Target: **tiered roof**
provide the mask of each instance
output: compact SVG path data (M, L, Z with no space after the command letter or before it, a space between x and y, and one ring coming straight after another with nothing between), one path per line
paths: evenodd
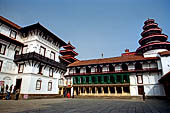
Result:
M157 49L165 49L170 50L170 42L167 42L168 36L162 33L162 29L160 27L159 29L157 22L156 24L154 19L149 19L143 23L146 25L144 25L143 30L144 30L141 34L142 38L139 40L139 44L142 45L135 51L138 53L143 53L150 50Z
M66 45L62 47L66 50L62 50L61 49L60 54L64 56L61 56L62 58L68 60L68 61L73 63L74 62L78 60L74 57L78 55L78 53L74 51L75 47L71 45L70 40L67 45Z

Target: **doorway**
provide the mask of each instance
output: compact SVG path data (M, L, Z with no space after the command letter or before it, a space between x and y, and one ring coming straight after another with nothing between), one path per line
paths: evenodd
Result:
M144 86L138 86L138 93L139 95L143 95L144 90Z
M16 79L16 89L20 89L21 87L22 79Z

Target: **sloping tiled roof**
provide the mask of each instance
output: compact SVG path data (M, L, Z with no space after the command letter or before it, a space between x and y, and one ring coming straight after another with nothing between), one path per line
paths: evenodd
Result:
M165 56L170 55L170 51L166 51L158 53L162 56Z
M126 56L115 57L107 58L99 59L87 60L77 61L67 66L69 67L78 66L91 65L100 64L115 63L127 62L138 61L150 60L159 59L158 57L149 57L145 58L141 55L124 55Z
M21 29L22 28L18 25L5 18L1 16L0 17L0 21L5 23L11 26L12 27L13 27L17 29Z

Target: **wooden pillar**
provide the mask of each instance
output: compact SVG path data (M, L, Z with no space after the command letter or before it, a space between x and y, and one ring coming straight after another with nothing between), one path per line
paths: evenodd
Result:
M74 87L74 95L77 95L79 93L77 92L76 91L76 87Z
M61 95L63 95L63 88L61 88Z
M79 87L80 96L82 93L81 92L81 88L83 87Z
M122 91L122 95L124 95L124 90L122 85L121 89Z
M114 87L115 91L115 95L117 95L117 90L116 86Z
M104 96L104 87L101 87L102 93Z
M108 93L110 96L111 93L109 85L108 88Z
M98 95L98 87L95 87L95 94Z
M84 87L85 93L85 95L87 95L87 91L86 87Z
M92 96L92 87L89 87L90 93Z

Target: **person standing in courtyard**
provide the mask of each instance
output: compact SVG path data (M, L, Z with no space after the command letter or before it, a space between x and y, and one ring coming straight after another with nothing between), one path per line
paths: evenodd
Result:
M67 97L68 98L70 98L70 94L68 90Z
M2 98L3 100L4 88L4 84L2 84L1 89Z

